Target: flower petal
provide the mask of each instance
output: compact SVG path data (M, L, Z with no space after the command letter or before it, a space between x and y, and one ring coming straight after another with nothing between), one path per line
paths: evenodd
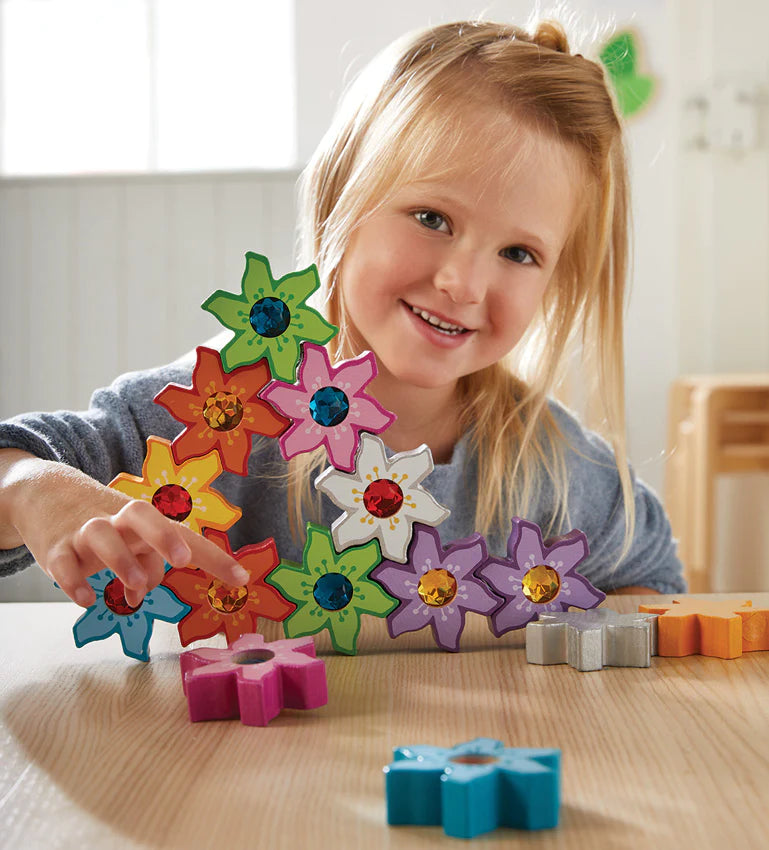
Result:
M226 327L236 331L240 330L249 323L248 307L243 297L221 290L217 290L203 302L202 308L211 313Z
M337 328L326 321L315 311L305 306L297 309L297 325L300 326L301 338L311 342L324 345L332 339L337 332Z
M246 252L246 264L241 284L243 297L249 304L258 300L275 292L275 287L272 277L268 259L262 255L252 252Z
M148 647L152 632L152 617L146 615L134 617L130 621L126 618L121 618L119 625L119 634L123 648L125 654L142 661L149 661Z
M417 631L423 629L432 622L431 613L426 605L420 601L418 606L413 602L403 602L395 612L388 617L387 622L388 633L394 638L406 632Z
M445 606L436 610L436 614L431 618L437 644L448 651L458 651L460 636L464 628L464 616L459 609L452 606Z
M118 630L117 615L110 615L105 606L97 604L87 610L74 624L73 630L76 646L81 647L89 642L106 638Z

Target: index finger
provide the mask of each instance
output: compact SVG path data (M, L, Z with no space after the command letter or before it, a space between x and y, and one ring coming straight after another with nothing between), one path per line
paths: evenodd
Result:
M174 566L183 567L191 563L230 585L240 586L248 582L250 575L234 558L190 529L165 517L154 507L145 502L134 500L113 517L113 523L126 536L138 539L143 545L155 550L167 561ZM180 547L185 550L182 556L179 552Z
M190 564L232 586L241 586L247 584L250 579L250 573L244 568L224 550L211 541L187 528L183 527L185 534L185 541L189 544L192 555Z

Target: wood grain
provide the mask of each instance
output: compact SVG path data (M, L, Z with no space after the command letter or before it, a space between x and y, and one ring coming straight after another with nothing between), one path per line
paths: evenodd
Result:
M262 848L397 848L447 846L441 828L386 827L382 770L395 746L422 744L449 746L477 736L497 737L511 746L560 747L563 752L562 824L554 831L529 834L505 829L482 839L487 847L600 848L762 846L769 771L769 654L753 652L731 662L712 658L654 659L651 668L580 673L565 665L542 667L526 664L520 632L495 640L481 618L469 616L460 654L440 652L425 631L390 640L382 621L365 617L357 657L332 655L325 635L317 643L327 665L330 704L313 712L287 711L265 728L246 728L236 721L189 724L179 678L176 628L159 622L152 640L152 663L142 664L123 657L117 637L76 650L69 631L79 612L70 602L1 605L0 637L5 648L0 682L0 847L57 847ZM640 597L609 597L608 606L621 611L635 610ZM755 605L769 602L769 594L752 594ZM268 623L268 638L280 637L279 628Z

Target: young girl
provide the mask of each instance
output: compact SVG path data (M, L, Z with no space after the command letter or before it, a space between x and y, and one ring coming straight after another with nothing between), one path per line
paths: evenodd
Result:
M382 436L389 449L403 452L427 442L437 465L426 486L452 513L439 527L444 544L478 530L486 536L489 552L503 556L512 516L527 517L553 536L577 527L586 533L592 552L579 571L604 591L675 593L685 589L668 522L656 496L628 469L624 437L622 316L626 277L628 190L621 128L600 66L568 51L566 36L556 24L541 24L532 36L515 27L491 23L454 23L404 38L375 59L352 87L303 177L305 259L318 265L328 319L341 329L328 347L337 360L373 350L379 373L367 390L399 418ZM151 400L169 382L190 385L193 355L157 370L126 375L94 395L88 412L18 416L0 427L0 571L11 574L34 559L80 605L91 605L94 595L85 578L109 565L126 584L126 600L133 606L162 579L164 560L180 567L191 563L232 584L244 584L247 575L214 544L104 485L121 471L140 474L148 435L173 439L183 427ZM340 511L311 487L326 460L316 454L282 462L275 440L255 439L247 478L223 473L214 486L244 513L229 533L233 549L274 536L282 559L301 560L301 530L308 518L329 526ZM549 397L576 338L597 378L610 446Z

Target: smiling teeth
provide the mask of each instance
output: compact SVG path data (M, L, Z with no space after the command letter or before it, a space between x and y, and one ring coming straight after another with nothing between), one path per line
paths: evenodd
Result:
M412 312L433 326L440 330L450 334L456 334L465 332L466 328L449 323L441 320L435 316L421 309L411 306Z

